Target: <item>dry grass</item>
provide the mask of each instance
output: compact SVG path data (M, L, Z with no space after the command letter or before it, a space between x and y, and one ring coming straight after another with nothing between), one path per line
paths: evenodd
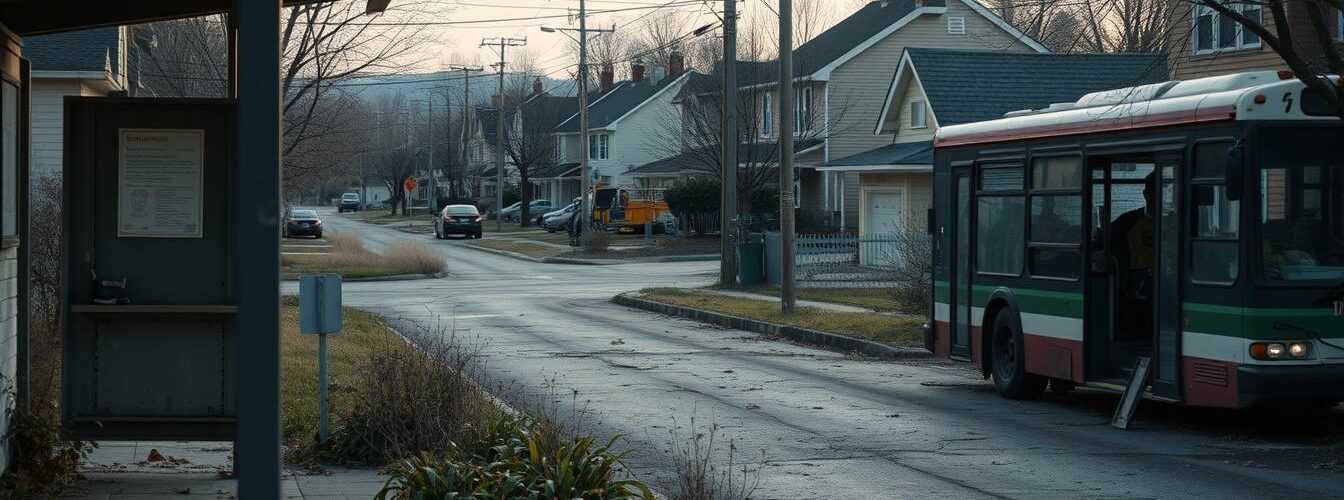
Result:
M918 316L901 316L877 313L854 313L829 311L806 307L799 307L789 315L781 312L778 302L716 295L693 289L663 288L641 289L642 298L666 303L708 310L778 324L782 324L901 345L919 345L922 341L921 326L924 320Z
M609 249L611 242L611 235L605 231L591 230L582 236L586 239L586 247L588 252L597 252L595 253L605 252Z
M805 288L798 290L798 299L803 300L847 305L866 308L881 312L896 312L922 315L925 311L902 311L900 305L887 288ZM743 291L779 297L781 291L777 288L768 286L746 286L738 289Z
M285 272L298 274L321 273L335 273L347 278L405 275L434 275L447 271L446 261L431 249L418 243L406 242L393 245L382 255L365 249L359 236L351 233L331 232L326 237L332 246L331 253L306 255L300 254L282 254L282 267Z

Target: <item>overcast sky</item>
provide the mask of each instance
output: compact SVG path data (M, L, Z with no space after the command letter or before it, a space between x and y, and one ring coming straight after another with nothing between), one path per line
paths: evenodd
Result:
M576 27L578 22L568 15L577 12L579 0L437 0L445 7L445 13L434 20L455 23L434 28L437 33L429 51L431 60L422 65L425 71L439 70L450 64L470 63L488 67L499 59L496 51L478 46L485 37L526 37L527 47L508 49L511 61L516 53L531 58L550 78L568 79L577 63L570 51L570 39L560 33L542 33L540 26ZM678 30L688 33L701 26L719 22L715 12L722 9L722 0L587 0L590 27L616 28L623 31L643 29L642 23L655 13L674 12ZM741 0L738 7L745 15L744 22L778 22L774 11L777 0ZM826 18L824 23L827 27L855 10L862 0L801 0L819 2ZM408 1L400 6L414 8L415 1Z

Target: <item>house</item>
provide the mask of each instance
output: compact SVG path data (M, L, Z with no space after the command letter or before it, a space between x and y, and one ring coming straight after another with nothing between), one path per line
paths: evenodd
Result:
M472 126L463 133L468 134L467 147L467 164L466 175L477 179L475 194L478 198L494 200L497 181L497 138L496 133L498 112L497 105L493 108L482 107L475 110L474 119L468 121ZM505 185L515 185L518 181L516 171L507 155L505 155ZM499 101L496 95L494 103Z
M891 233L911 228L921 228L932 198L933 138L939 127L999 118L1010 112L1065 105L1090 92L1167 81L1166 55L1158 54L1050 54L1026 52L976 51L907 48L899 62L870 135L882 139L885 145L827 162L817 170L857 176L859 233L863 234Z
M557 96L545 91L539 78L533 81L533 89L512 114L510 137L514 157L510 160L526 165L527 181L532 186L531 199L547 199L555 206L564 206L580 194L579 162L558 162L561 141L554 134L554 129L565 120L577 113L579 97Z
M640 62L632 63L630 80L614 83L612 68L603 68L599 74L600 87L596 99L591 99L588 108L589 141L586 147L580 144L579 116L577 112L555 128L557 139L557 164L580 163L582 154L587 154L592 181L604 185L635 187L634 179L626 175L629 170L655 159L673 155L679 146L676 140L679 120L672 102L694 72L685 70L682 55L673 52L664 72L659 65L653 75L646 74L646 67Z
M820 147L800 150L796 156L799 207L814 213L809 218L829 221L831 226L854 228L859 225L859 203L858 176L856 172L818 170L818 166L835 159L857 154L891 143L889 138L875 136L870 132L882 109L874 104L882 101L893 71L907 47L922 47L973 50L992 50L1002 54L1046 52L1046 48L973 0L875 0L795 50L793 89L796 107L793 117L778 116L778 62L740 63L738 92L751 99L757 112L746 123L753 142L777 142L780 119L793 119L798 140L819 139Z
M1277 53L1262 42L1258 36L1215 10L1197 2L1178 2L1172 10L1172 26L1181 28L1172 31L1180 35L1170 43L1171 78L1182 80L1256 70L1288 70L1287 65ZM1324 49L1314 38L1315 29L1307 10L1315 7L1317 3L1292 1L1283 3L1284 11L1294 35L1296 50L1320 70L1324 70ZM1230 2L1229 7L1252 19L1260 19L1271 32L1275 30L1272 16L1264 2ZM1337 49L1344 50L1344 14L1327 6L1325 19Z
M25 39L24 52L31 62L31 123L30 148L31 175L35 178L46 176L59 177L62 170L64 143L63 117L65 96L104 96L129 90L127 46L131 28L114 26L64 33L29 37Z

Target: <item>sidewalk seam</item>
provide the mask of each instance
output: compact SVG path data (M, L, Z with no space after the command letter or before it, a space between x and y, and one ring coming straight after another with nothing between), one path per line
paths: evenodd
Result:
M933 354L923 349L892 346L874 341L787 325L776 324L712 311L670 304L631 296L624 293L613 297L612 302L624 306L752 332L764 335L785 338L802 343L847 352L857 352L865 355L882 358L930 358Z

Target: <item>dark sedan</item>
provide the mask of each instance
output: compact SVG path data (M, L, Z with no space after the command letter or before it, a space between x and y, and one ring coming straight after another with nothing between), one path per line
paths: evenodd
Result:
M435 238L443 239L452 234L460 234L477 239L481 238L482 232L481 215L475 206L469 205L449 205L443 209L435 222Z
M321 239L323 231L323 224L316 211L308 209L294 209L289 212L284 225L284 237L306 236L310 236Z

